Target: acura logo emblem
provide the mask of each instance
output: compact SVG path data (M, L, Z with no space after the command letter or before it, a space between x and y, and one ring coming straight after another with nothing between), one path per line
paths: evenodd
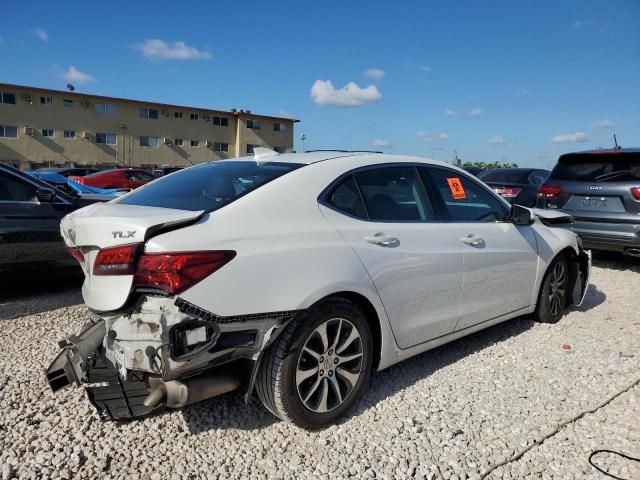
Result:
M73 229L69 229L67 232L69 238L72 245L75 245L76 243L76 237L75 230Z
M601 190L602 188L601 186L597 185L591 185L587 188L590 190Z

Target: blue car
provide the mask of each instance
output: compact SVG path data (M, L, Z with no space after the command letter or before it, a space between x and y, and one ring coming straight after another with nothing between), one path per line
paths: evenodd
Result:
M68 193L73 193L84 196L89 195L107 195L115 197L127 190L109 189L104 189L80 184L58 173L52 172L46 172L32 171L34 172L27 172L32 176L40 179L51 185Z

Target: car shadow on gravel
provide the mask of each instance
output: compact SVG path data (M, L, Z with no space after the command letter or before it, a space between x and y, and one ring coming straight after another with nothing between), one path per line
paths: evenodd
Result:
M31 315L83 303L80 289L84 278L81 269L69 269L53 270L19 273L0 277L0 321L27 315Z
M637 258L615 252L601 251L593 251L592 265L596 267L621 271L631 271L636 273L640 273L640 258Z

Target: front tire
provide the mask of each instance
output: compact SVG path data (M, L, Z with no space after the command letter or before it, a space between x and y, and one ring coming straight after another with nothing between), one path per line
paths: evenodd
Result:
M548 269L540 289L540 293L534 316L535 321L543 323L557 323L563 315L566 306L569 274L568 263L563 255L554 260Z
M333 424L353 406L367 385L371 370L373 341L370 327L364 315L354 303L342 298L330 298L297 315L267 352L259 368L256 389L259 397L267 409L280 418L307 430L316 430Z

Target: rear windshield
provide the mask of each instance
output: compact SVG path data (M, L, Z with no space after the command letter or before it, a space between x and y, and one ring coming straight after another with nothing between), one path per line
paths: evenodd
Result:
M531 172L530 170L501 170L486 171L481 174L480 177L484 182L501 182L513 184L528 184L529 182L528 177Z
M636 181L640 179L640 153L589 153L587 154L570 154L561 156L556 166L549 177L560 180L566 180L596 182L615 182Z
M159 178L141 189L136 191L122 199L118 203L133 205L149 206L196 211L202 210L213 211L232 202L241 196L285 174L302 166L302 164L272 162L259 164L254 161L220 161L201 165L176 172L171 175Z

